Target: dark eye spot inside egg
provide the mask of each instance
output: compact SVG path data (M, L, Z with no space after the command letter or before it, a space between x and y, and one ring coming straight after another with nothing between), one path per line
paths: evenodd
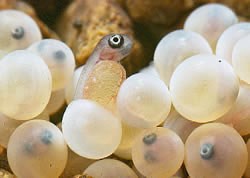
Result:
M143 140L144 144L149 145L153 144L156 140L157 139L157 135L154 133L150 133L152 134L149 134L143 137Z
M44 144L48 145L52 143L52 139L53 135L52 134L49 130L44 130L41 134L41 140Z
M54 51L53 56L56 60L57 59L61 60L66 58L66 56L64 52L60 50L59 50L55 52Z
M202 159L207 160L211 159L214 153L214 147L213 145L209 143L204 143L206 144L201 145L200 151L200 155Z
M20 26L21 27L16 27L11 33L12 37L17 40L19 40L23 38L25 34L25 32L24 28Z

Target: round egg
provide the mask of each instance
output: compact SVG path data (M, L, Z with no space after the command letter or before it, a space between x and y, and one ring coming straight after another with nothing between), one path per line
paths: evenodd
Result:
M9 164L12 170L17 177L24 178L38 177L41 178L52 178L59 177L63 171L65 167L67 160L67 156L68 152L67 147L62 134L60 130L56 126L51 123L47 121L41 120L31 120L33 121L28 121L18 127L11 136L8 144L7 155Z
M233 105L238 95L239 89L239 82L237 77L234 72L232 67L226 61L219 58L213 55L200 54L189 58L179 65L174 72L170 82L170 91L173 104L178 113L179 113L186 118L192 121L202 123L212 121L217 119L226 113Z
M53 39L46 39L37 42L31 45L28 49L28 50L33 52L39 55L45 62L48 66L50 70L52 77L52 91L54 91L62 89L66 87L70 80L73 75L74 70L75 66L75 61L73 53L69 47L61 41Z
M31 52L24 50L18 50L8 54L0 60L0 100L3 102L0 102L0 112L11 118L19 120L26 120L31 119L37 116L42 113L49 101L51 93L52 85L51 75L49 70L47 66L41 58L37 55Z
M132 149L132 159L135 166L140 173L147 177L164 178L173 176L178 170L181 166L183 162L184 158L184 145L182 141L179 136L169 129L160 127L148 129L141 133L134 142Z
M246 145L242 137L238 134L236 130L226 125L218 123L208 123L210 124L205 124L195 129L188 138L185 144L185 165L188 173L190 177L199 177L214 178L215 176L219 178L238 178L242 177L247 165L248 154Z
M93 159L100 159L108 156L112 154L116 149L121 141L122 129L121 125L121 121L117 118L109 111L104 108L98 104L92 101L84 99L79 99L71 102L68 106L63 116L62 123L62 128L63 134L68 145L75 153L86 158Z
M148 128L156 126L160 124L165 120L167 116L170 111L171 105L171 101L169 92L167 86L157 77L147 74L139 73L131 76L124 81L119 91L117 99L117 107L123 121L129 125L133 127L144 128Z
M0 30L0 57L1 57L12 51L20 49L24 49L26 48L33 43L38 41L42 38L40 30L38 26L34 20L31 17L20 11L14 10L1 10L0 13L0 25L1 23Z

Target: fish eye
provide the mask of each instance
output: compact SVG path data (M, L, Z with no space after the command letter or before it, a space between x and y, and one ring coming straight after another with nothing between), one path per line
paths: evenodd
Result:
M12 37L18 40L22 38L23 37L25 33L24 28L20 26L20 27L15 28L11 33Z
M122 46L124 42L124 40L123 36L117 34L112 36L111 36L108 41L109 42L109 46L112 48L118 48Z

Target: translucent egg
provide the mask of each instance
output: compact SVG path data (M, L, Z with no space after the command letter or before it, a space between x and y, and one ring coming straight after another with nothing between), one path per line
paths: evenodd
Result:
M250 63L249 59L250 55L250 52L248 47L250 44L250 35L248 35L243 38L240 39L235 45L233 49L232 56L232 64L234 69L236 73L242 81L246 82L246 83L250 84L250 69L249 71Z
M139 128L133 127L132 127L124 123L122 123L122 137L121 142L118 147L114 153L117 156L124 159L131 160L132 158L132 147L133 143L136 138L136 137L144 130Z
M245 178L249 178L250 176L250 140L249 138L246 144L248 153L248 160L247 167L245 171L244 176Z
M11 168L14 173L17 177L24 178L38 177L41 178L54 178L59 176L62 172L65 167L67 160L67 156L68 150L62 134L60 130L56 126L51 123L47 121L39 120L31 120L33 121L28 121L18 127L11 136L9 142L7 152L8 160Z
M63 106L65 102L65 98L64 95L65 97L64 89L60 90L58 90L51 93L51 96L49 102L46 107L46 111L47 111L49 115L51 115L55 113Z
M122 162L117 160L111 159L102 159L104 160L97 161L89 166L84 172L83 175L83 177L104 178L138 178L137 176L132 169Z
M227 113L217 120L215 121L217 122L221 122L227 124L228 124L234 127L240 135L245 135L250 134L250 109L249 111L250 105L250 86L246 84L241 83L240 87L239 94L235 103L231 109Z
M37 54L42 57L45 62L48 66L52 75L52 90L54 91L59 90L65 88L68 83L73 75L74 70L75 66L75 61L73 53L69 47L61 41L52 39L47 39L34 43L27 49Z
M173 104L178 112L179 113L189 120L202 123L212 121L217 119L226 113L233 105L238 95L239 89L239 81L232 68L226 61L219 58L213 55L197 55L187 59L182 63L178 66L174 72L170 82L170 91L172 99Z
M218 41L216 48L216 54L217 56L226 60L231 64L232 64L232 53L234 45L238 42L237 41L248 34L250 34L250 23L239 23L231 26L223 32Z
M0 57L12 51L19 49L24 49L26 48L33 43L37 41L41 40L42 37L39 28L33 19L29 16L22 12L15 10L1 10L0 13L0 25L1 23L0 32Z
M188 138L185 145L185 165L190 177L199 178L199 177L214 178L215 176L219 178L240 178L243 174L247 164L248 155L246 146L241 136L232 128L223 124L217 123L208 123L210 124L205 124L195 129Z
M194 55L199 54L212 54L212 50L208 43L200 34L193 32L181 30L178 30L168 34L164 37L161 40L158 44L154 53L154 63L156 68L160 75L160 77L168 86L171 77L174 71L179 64L186 59Z
M135 127L144 128L148 128L156 126L163 122L166 117L170 111L171 105L171 101L169 92L167 86L159 78L149 75L140 73L131 76L125 80L121 86L117 99L117 106L119 111L121 115L122 120L129 125Z
M198 8L191 13L186 20L184 25L184 29L187 30L193 31L199 33L204 37L206 38L213 50L215 50L217 42L217 41L222 33L229 27L234 24L238 22L238 19L235 13L229 8L228 7L221 4L217 4L213 3L215 4L210 4L204 5Z
M157 71L153 62L152 61L149 65L141 70L140 69L140 73L142 73L150 75L157 77L160 77L158 72Z
M84 66L82 66L78 68L74 71L73 76L68 84L65 89L65 99L68 105L73 99L75 94L75 92L77 85L81 72L82 71Z
M80 99L74 101L69 104L63 116L62 125L63 134L68 145L74 152L81 156L91 159L98 159L106 157L110 155L115 151L119 144L121 140L122 129L120 120L114 116L111 112L105 109L93 101Z
M132 149L132 159L135 166L143 175L147 177L164 178L174 175L181 166L183 162L184 158L184 145L179 136L172 131L166 128L162 128L158 127L159 128L153 128L145 130L142 134L140 134L134 142Z
M174 109L172 109L170 113L164 122L164 128L167 128L175 132L182 140L185 144L185 142L187 138L191 133L194 129L201 125L200 123L193 122L187 119L182 116Z
M7 116L19 120L25 120L33 118L40 114L45 108L49 100L51 93L51 88L52 84L51 79L51 75L47 66L39 56L28 51L24 50L19 50L10 53L1 59L0 64L0 103L0 111Z

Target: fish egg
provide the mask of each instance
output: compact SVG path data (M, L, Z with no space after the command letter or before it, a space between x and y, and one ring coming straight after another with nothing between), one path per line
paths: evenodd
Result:
M79 99L71 102L68 106L63 116L62 123L62 128L63 134L68 145L72 151L83 157L91 159L100 159L106 157L110 155L115 151L119 144L121 140L122 130L121 121L113 115L110 111L105 109L98 104L92 101L84 99Z
M199 54L201 55L196 55L189 58L179 65L174 72L170 82L170 91L173 104L178 113L179 113L186 118L192 121L202 123L216 120L227 112L228 112L235 102L238 95L239 89L239 82L237 77L234 72L232 67L226 61L215 56L211 55Z
M169 92L167 86L157 77L146 74L139 73L131 76L124 81L119 91L117 99L117 107L123 121L129 125L140 128L148 128L156 126L160 124L165 120L167 116L170 111L171 105L171 101Z
M37 42L31 45L28 49L28 50L33 52L39 55L45 62L48 66L52 76L52 91L60 90L61 89L65 88L68 83L73 75L74 70L75 66L75 61L73 53L69 47L64 43L58 40L52 39L46 39Z
M0 60L0 101L0 112L11 118L19 120L26 120L31 119L37 116L42 113L48 103L50 98L52 85L50 72L47 66L41 58L37 55L33 53L26 50L18 50L13 52L12 52L5 56Z
M178 135L169 129L160 127L153 128L147 129L141 134L137 138L134 142L132 149L132 159L135 166L140 173L147 177L164 178L169 177L175 174L181 166L183 162L184 158L184 145L182 141Z
M21 125L15 130L11 136L8 144L7 155L9 164L12 170L17 177L24 178L30 177L48 178L52 178L59 177L63 171L65 167L67 160L67 156L68 152L67 147L62 134L60 130L53 124L47 121L41 120L32 120L26 122Z
M0 57L1 57L12 51L20 49L24 49L26 48L33 43L37 41L41 40L42 36L39 28L35 21L29 16L24 13L20 11L14 10L1 10L0 13L0 25L1 23L0 32Z
M218 123L208 123L210 124L205 124L195 129L188 138L185 144L185 165L190 177L195 177L214 178L215 176L219 178L240 178L243 174L247 165L248 154L246 145L242 137L238 134L236 130L226 125Z

